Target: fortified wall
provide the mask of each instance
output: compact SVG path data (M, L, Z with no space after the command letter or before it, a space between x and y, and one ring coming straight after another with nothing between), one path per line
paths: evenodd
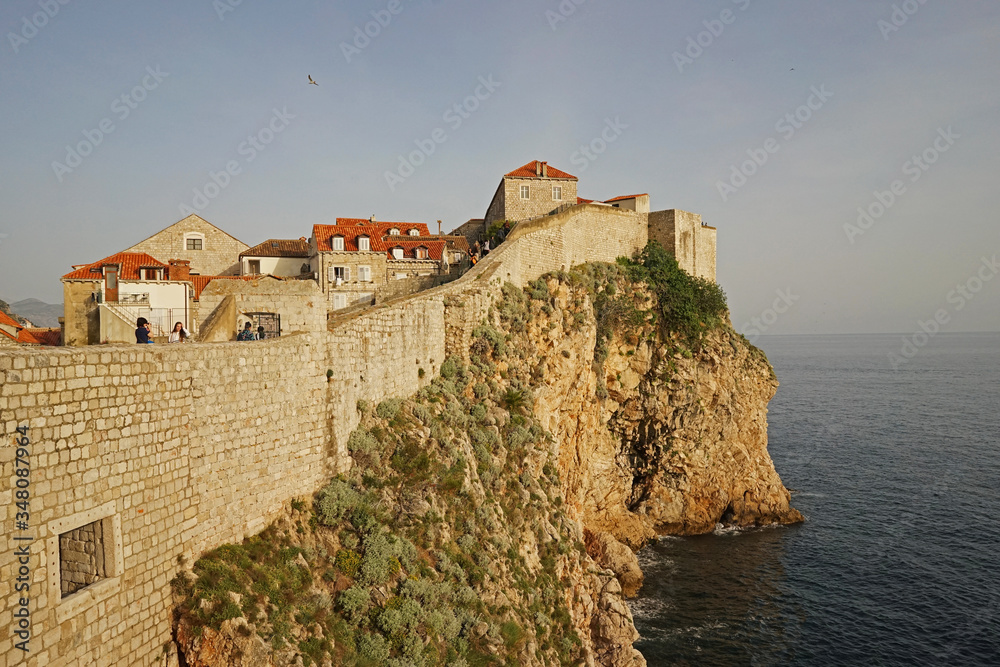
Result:
M359 421L357 403L411 395L431 381L448 355L467 353L472 333L507 281L522 286L543 274L589 261L611 261L642 249L648 238L647 216L624 210L584 205L516 227L502 246L455 282L339 320L332 331L303 332L273 340L157 346L118 345L84 348L0 349L0 428L5 436L0 455L0 510L5 522L0 539L0 667L55 665L147 666L171 664L171 579L189 562L211 548L257 533L278 516L284 503L319 489L331 475L350 466L346 440ZM17 457L17 427L27 427L27 456ZM27 512L17 506L17 490L31 495ZM28 653L16 647L25 637L14 632L30 632ZM15 591L19 577L31 588ZM28 468L31 477L18 477L16 470ZM16 555L26 545L30 555Z

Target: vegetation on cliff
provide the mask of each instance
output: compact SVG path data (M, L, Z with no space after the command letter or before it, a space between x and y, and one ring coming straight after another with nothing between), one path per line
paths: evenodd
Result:
M207 553L174 582L179 602L178 641L191 667L258 663L238 655L264 656L275 665L460 665L574 665L591 661L616 667L645 664L631 645L637 636L618 581L633 592L643 581L634 556L621 542L636 548L661 531L705 532L725 515L745 525L796 519L766 451L766 403L776 386L766 361L729 326L725 298L719 286L689 277L663 249L653 243L635 259L611 264L590 264L539 278L524 289L504 284L486 318L475 328L467 357L446 359L437 378L412 398L357 405L362 422L346 443L355 466L309 499L294 502L288 515L257 537ZM206 655L223 656L221 663L201 659Z
M404 665L577 664L582 644L569 615L571 573L588 568L579 526L562 511L558 474L551 461L551 444L531 413L531 394L525 383L498 370L508 349L502 334L488 324L477 330L470 366L449 358L433 383L412 400L387 400L373 409L361 403L362 423L347 443L356 465L349 474L334 479L315 497L312 507L298 503L290 519L239 545L224 546L199 559L190 575L174 581L182 598L181 613L190 627L220 630L229 619L246 619L243 632L257 634L290 663L299 655L305 664Z

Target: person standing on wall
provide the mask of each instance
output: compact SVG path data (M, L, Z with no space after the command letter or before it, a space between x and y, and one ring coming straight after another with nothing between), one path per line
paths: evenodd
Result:
M190 337L190 333L185 329L182 322L177 322L168 337L168 343L180 343L187 342Z
M251 322L246 322L243 330L238 333L237 337L237 341L252 341L255 339L255 335L251 328Z
M150 330L150 326L146 318L140 317L137 320L137 327L135 331L136 343L139 344L149 344L154 342L149 338Z
M257 332L256 339L259 340L264 340L266 337L264 326L260 325L257 328Z

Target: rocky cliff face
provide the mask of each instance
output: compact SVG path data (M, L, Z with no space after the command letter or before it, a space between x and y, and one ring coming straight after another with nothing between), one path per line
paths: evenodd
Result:
M634 551L658 535L708 532L719 522L743 526L800 521L766 451L766 406L777 385L767 360L726 325L707 327L696 340L665 331L655 293L612 270L584 272L539 280L524 290L505 285L486 321L476 329L467 357L448 359L434 383L412 399L359 407L363 420L348 444L356 467L258 537L207 555L176 582L179 604L176 638L188 665L287 665L576 664L625 666L646 664L632 644L638 637L624 598L637 592L643 580Z
M802 521L802 516L789 505L790 493L783 486L767 451L767 405L779 385L765 356L727 326L714 329L696 347L664 337L647 319L630 329L613 329L606 343L607 357L602 366L593 364L598 329L592 305L562 281L550 280L552 311L535 314L525 334L532 363L541 368L544 379L536 393L535 411L544 427L554 435L567 498L590 529L606 531L635 549L659 535L708 533L718 525L751 526ZM618 286L641 305L652 306L654 298L639 285L624 283Z

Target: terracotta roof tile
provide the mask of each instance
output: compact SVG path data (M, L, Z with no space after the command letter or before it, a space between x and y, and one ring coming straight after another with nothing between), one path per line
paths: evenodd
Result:
M541 178L538 174L538 165L548 163L542 163L536 160L529 163L507 174L506 177L513 178ZM578 180L577 177L562 171L547 164L547 178L552 179L565 179Z
M421 247L428 249L428 259L440 261L447 242L442 240L403 240L402 237L390 237L391 240L386 242L387 250L390 259L394 258L392 254L393 249L401 247L404 251L404 259L416 259L416 250Z
M13 335L0 328L0 334L6 338L26 345L40 345L44 343L33 333L40 330L30 330L26 328L4 312L0 311L0 324L10 327L15 329L17 335ZM56 331L58 337L59 330Z
M71 272L63 276L62 279L100 280L102 278L101 267L110 264L119 264L119 280L141 280L139 268L159 268L168 269L167 265L144 253L120 252Z
M53 346L57 346L61 345L61 330L57 328L33 328L24 330L31 334L42 345Z
M270 239L239 254L240 259L246 257L308 257L310 253L310 248L307 241L299 239L292 240Z
M592 203L595 201L578 197L577 200L577 204L587 204Z
M331 238L335 236L344 236L345 251L354 252L358 251L357 239L362 236L368 236L370 240L371 251L386 252L386 246L384 239L388 237L391 230L398 229L406 237L412 229L418 230L419 236L429 236L429 231L426 223L384 222L371 223L368 219L360 219L338 218L336 225L313 225L313 237L316 241L318 250L328 252L332 251Z
M642 194L623 196L616 197L605 201L604 203L611 203L633 199L636 199L644 196L648 196L647 192Z

